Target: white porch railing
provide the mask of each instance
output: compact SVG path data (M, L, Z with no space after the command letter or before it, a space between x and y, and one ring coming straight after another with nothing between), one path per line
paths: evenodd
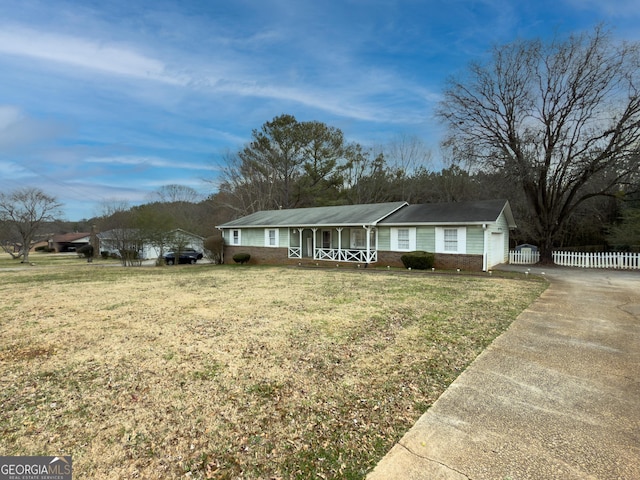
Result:
M367 256L367 250L334 249L318 248L315 250L314 259L319 260L324 260L348 262L372 263L377 262L377 250L370 250Z
M509 264L533 264L538 263L540 259L538 251L526 250L521 251L509 251Z
M572 252L554 251L552 255L554 263L561 266L567 266L587 268L601 268L624 269L640 269L640 253L612 252L600 252L594 253Z
M288 250L288 257L291 258L296 258L301 259L302 257L302 251L301 247L289 247Z
M591 253L555 251L552 254L553 261L556 265L565 266L587 268L633 269L640 269L640 253L612 252L597 252ZM539 262L539 252L525 251L509 251L509 264L533 264Z

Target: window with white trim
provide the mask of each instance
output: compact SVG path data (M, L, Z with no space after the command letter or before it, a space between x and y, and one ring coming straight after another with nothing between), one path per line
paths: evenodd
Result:
M407 228L400 228L402 229L398 229L398 241L397 239L398 245L398 249L403 250L408 250L410 247L409 229Z
M278 229L265 229L265 246L270 247L277 247L279 244L279 233Z
M435 239L436 253L462 254L466 254L466 227L436 227L435 232Z
M395 228L391 228L391 251L412 251L416 249L416 227L405 227Z
M351 229L351 248L358 249L362 249L366 248L366 238L364 229Z
M444 252L458 252L458 228L444 228Z
M234 245L240 245L241 241L241 230L237 229L233 230L231 230L231 244Z
M355 249L367 249L366 238L367 229L351 229L350 240L350 248ZM376 228L369 228L369 246L372 250L376 248Z

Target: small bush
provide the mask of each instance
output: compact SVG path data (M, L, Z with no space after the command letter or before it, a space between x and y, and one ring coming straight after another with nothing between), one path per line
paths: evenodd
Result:
M234 262L242 264L247 263L250 259L250 254L246 253L238 253L232 256Z
M422 270L430 269L434 266L435 260L435 254L423 251L413 251L415 252L410 252L401 256L401 260L405 268L409 268L413 269Z
M77 252L79 256L83 256L86 258L92 258L94 253L94 249L92 245L88 244L86 244L77 249Z

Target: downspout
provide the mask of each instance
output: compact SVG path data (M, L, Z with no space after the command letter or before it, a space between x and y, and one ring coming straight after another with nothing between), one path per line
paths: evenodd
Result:
M483 247L483 271L487 271L488 269L488 244L489 236L490 234L486 224L482 224L484 238Z

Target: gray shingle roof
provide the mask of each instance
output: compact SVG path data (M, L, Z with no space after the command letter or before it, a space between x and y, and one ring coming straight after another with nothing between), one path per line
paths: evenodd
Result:
M431 224L468 224L473 223L478 224L495 222L503 211L510 228L515 228L515 224L509 203L505 200L488 200L484 201L472 201L441 204L424 204L410 205L405 207L382 220L379 224L388 225Z
M387 203L335 206L306 208L262 211L219 225L218 228L248 227L306 227L370 225L374 224L402 207L406 208L407 202L391 202Z

